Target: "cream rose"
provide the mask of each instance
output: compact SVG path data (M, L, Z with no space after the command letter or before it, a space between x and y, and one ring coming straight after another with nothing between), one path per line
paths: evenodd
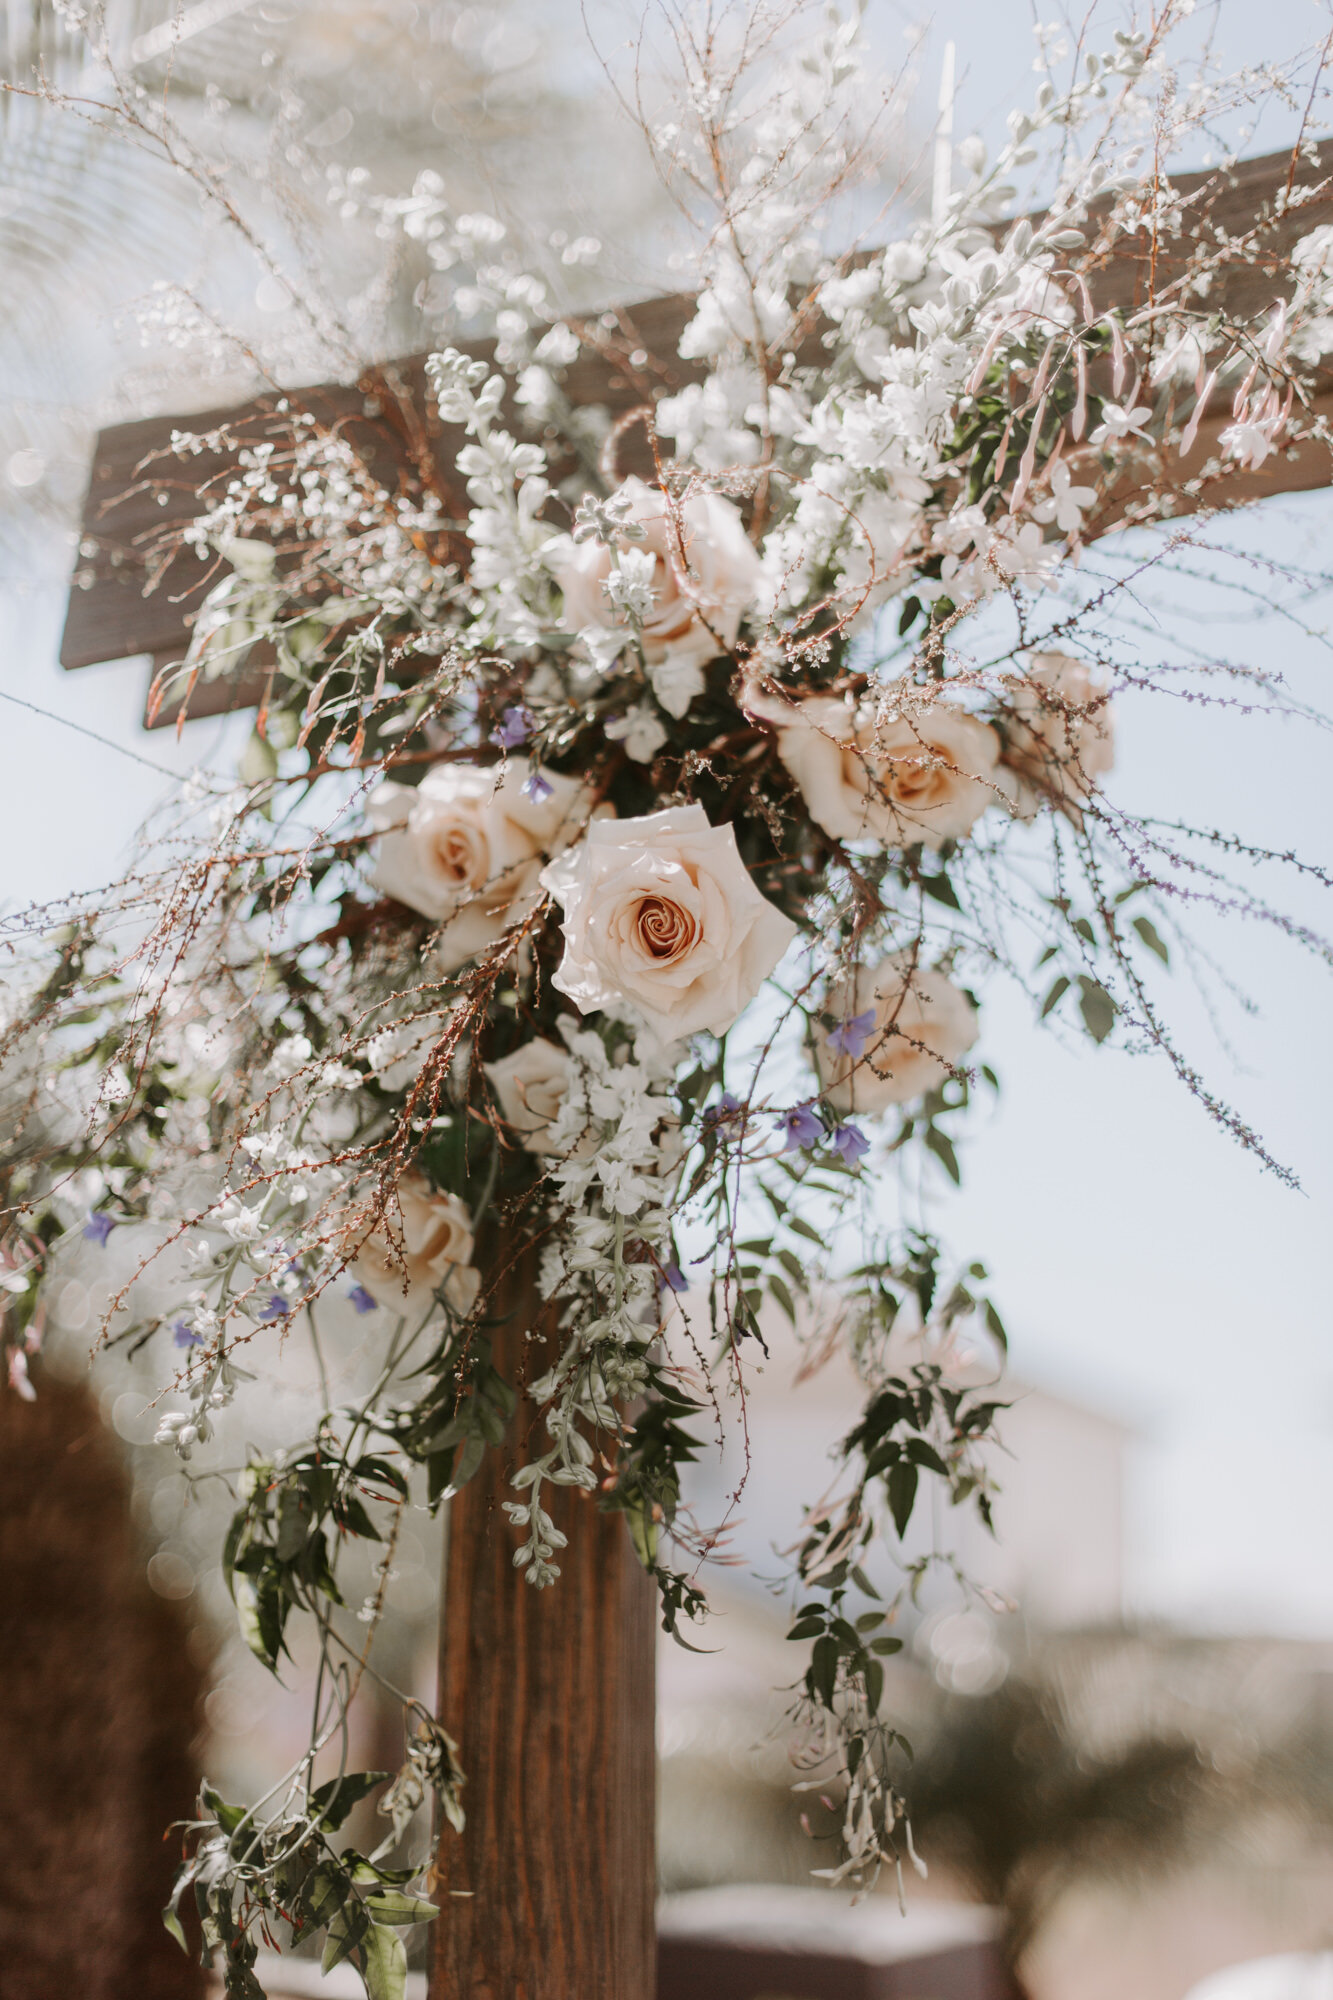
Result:
M665 495L632 476L617 491L629 503L628 518L644 530L644 539L623 546L653 557L651 584L652 609L641 625L645 659L658 701L672 716L682 716L703 686L701 666L735 643L742 615L755 602L763 576L761 560L749 540L737 507L711 492L695 494L677 505L674 520ZM617 628L624 624L603 587L614 568L613 552L602 543L563 543L553 563L564 598L565 623L575 632L590 627Z
M872 1114L917 1097L938 1085L976 1041L979 1021L968 998L939 971L912 967L910 951L888 956L876 969L859 967L852 982L840 982L828 995L827 1010L838 1022L834 1029L815 1028L816 1065L824 1094L839 1111Z
M459 1315L471 1311L480 1288L480 1274L471 1264L474 1242L469 1211L456 1196L433 1189L424 1176L410 1171L400 1179L386 1214L376 1229L359 1245L353 1267L354 1278L384 1307L408 1317L424 1317L438 1292Z
M484 1067L495 1091L504 1120L528 1152L541 1156L557 1150L550 1140L550 1130L569 1091L573 1066L569 1053L541 1036L500 1060Z
M490 946L535 906L540 894L538 878L542 862L576 839L588 816L587 790L576 780L531 768L525 758L513 758L498 768L451 763L434 766L414 789L391 781L379 785L369 800L370 819L378 834L374 880L382 891L443 926L436 957L441 970L449 973Z
M776 726L779 757L796 782L814 822L838 840L872 839L889 846L906 847L920 843L933 850L967 834L989 805L1008 798L1015 786L1011 775L1000 768L1001 742L995 730L961 709L941 703L910 717L901 716L875 726L874 718L832 697L812 697L787 703L771 696L751 695L745 701L747 711Z
M1114 765L1114 725L1106 687L1081 660L1059 653L1034 653L1029 671L1007 694L1010 729L1004 759L1018 777L1016 815L1033 818L1043 802L1053 802L1077 818L1079 805Z
M665 1042L705 1029L719 1035L732 1025L778 962L797 931L793 923L757 892L741 860L731 825L711 827L702 806L692 805L629 820L593 824L579 847L545 869L542 880L564 908L565 953L552 982L584 1012L630 1003Z

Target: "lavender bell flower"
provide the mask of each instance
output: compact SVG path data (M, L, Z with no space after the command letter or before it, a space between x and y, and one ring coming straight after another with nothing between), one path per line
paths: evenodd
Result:
M670 1261L662 1268L661 1275L664 1285L674 1293L683 1293L689 1289L689 1282L674 1261Z
M347 1295L355 1310L360 1315L365 1315L378 1309L378 1302L362 1284L352 1285Z
M807 1104L779 1116L778 1129L786 1133L786 1141L782 1151L807 1150L817 1146L825 1135L824 1125Z
M82 1231L82 1235L85 1240L96 1242L104 1248L113 1229L118 1226L115 1218L103 1212L94 1211L89 1213L89 1218Z
M173 1323L172 1330L173 1345L179 1349L189 1349L202 1344L203 1336L194 1330L189 1321L183 1318L179 1318Z
M500 722L491 733L491 740L505 751L514 749L526 741L531 734L535 724L531 711L524 705L516 705L505 708Z
M256 1317L262 1322L271 1322L289 1317L291 1308L287 1300L275 1293L271 1297Z
M535 803L541 803L553 795L553 788L541 773L534 769L521 787L522 793Z
M856 1125L849 1123L838 1127L832 1136L832 1144L848 1166L855 1166L859 1160L870 1148L870 1142Z
M853 1062L859 1061L874 1030L876 1022L876 1014L873 1008L845 1020L828 1034L827 1041L830 1049L845 1056Z

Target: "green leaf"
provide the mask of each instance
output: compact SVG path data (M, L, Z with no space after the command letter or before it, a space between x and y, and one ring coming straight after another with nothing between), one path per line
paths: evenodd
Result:
M1071 982L1068 977L1060 975L1053 983L1046 995L1040 1011L1040 1018L1044 1019L1054 1008L1069 988Z
M254 785L276 777L278 773L278 758L273 746L266 738L260 736L256 730L252 732L239 761L238 774L243 784Z
M1169 965L1169 949L1150 920L1142 916L1133 920L1133 928L1144 942L1161 960L1165 965Z
M988 1299L984 1306L984 1319L988 1330L997 1341L1003 1351L1007 1353L1008 1344L1007 1333L1000 1315Z
M282 1644L283 1607L275 1582L270 1574L262 1575L258 1582L238 1571L233 1578L233 1594L237 1607L240 1629L249 1648L270 1670L275 1672Z
M348 1904L333 1915L328 1924L325 1944L321 1962L321 1972L326 1975L340 1962L351 1955L369 1927L364 1913L354 1904Z
M904 601L898 624L898 635L903 638L921 613L921 601L913 594Z
M901 1638L891 1637L882 1637L870 1641L870 1650L873 1654L888 1657L902 1650L904 1642Z
M276 1552L279 1562L289 1562L304 1548L312 1523L313 1516L306 1497L296 1485L287 1485L282 1490L278 1504L278 1529L276 1541Z
M794 1233L824 1248L824 1240L817 1229L800 1217L788 1215L786 1219L787 1227Z
M646 1503L625 1509L632 1541L638 1560L645 1571L652 1575L656 1564L659 1542L658 1524Z
M790 1290L783 1280L774 1273L769 1275L768 1286L771 1294L777 1301L793 1325L797 1323L796 1309Z
M836 1640L826 1635L815 1642L808 1676L812 1690L826 1708L832 1708L833 1703L840 1649Z
M404 2000L407 1972L406 1950L403 1941L393 1928L372 1924L363 1946L361 1970L369 2000Z
M948 1136L932 1123L927 1128L924 1136L926 1146L940 1161L951 1180L957 1185L961 1184L960 1168L954 1147Z
M229 1836L247 1819L247 1809L225 1802L213 1786L205 1781L201 1788L201 1800L213 1814L222 1830Z
M161 1914L163 1926L188 1954L189 1948L185 1932L178 1913L179 1905L184 1892L196 1878L198 1865L196 1860L189 1860L177 1872L169 1902Z
M788 1641L801 1641L817 1637L823 1633L825 1626L823 1616L800 1617L786 1635Z
M475 1434L467 1438L459 1455L448 1489L450 1495L454 1494L473 1477L480 1466L485 1455L486 1445L483 1437Z
M403 1497L407 1499L409 1490L407 1480L399 1469L378 1455L362 1456L353 1469L357 1478L364 1482L380 1482L388 1485Z
M311 1817L321 1817L322 1829L326 1832L340 1829L357 1803L390 1778L392 1774L384 1771L369 1771L346 1775L318 1787L310 1796Z
M334 1518L347 1531L362 1538L377 1540L383 1539L365 1508L354 1494L344 1493L333 1505Z
M319 1928L331 1925L348 1903L349 1884L345 1870L337 1862L325 1860L312 1870L302 1885L297 1912L311 1928Z
M902 1460L888 1473L887 1484L890 1508L898 1535L902 1538L910 1521L915 1502L919 1476L916 1465L907 1460Z
M805 1289L805 1271L799 1260L791 1250L784 1247L777 1252L777 1260L798 1288Z
M1079 975L1080 1009L1085 1026L1092 1037L1099 1045L1109 1035L1114 1025L1117 1011L1115 1003L1110 994L1096 981L1085 975Z
M439 1913L437 1905L427 1900L411 1896L396 1890L375 1890L366 1895L365 1904L374 1922L392 1925L407 1926L432 1921Z
M942 872L934 877L920 876L920 886L925 893L943 905L954 910L960 910L960 905L955 890L947 874Z

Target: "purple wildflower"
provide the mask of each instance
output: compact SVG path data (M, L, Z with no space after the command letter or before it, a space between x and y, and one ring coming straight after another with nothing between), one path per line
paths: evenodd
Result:
M504 750L508 751L518 747L531 735L535 724L531 711L524 705L516 705L505 708L500 722L491 733L491 740Z
M829 1033L827 1039L829 1048L835 1052L846 1056L853 1062L859 1061L876 1025L876 1011L872 1008L844 1021Z
M778 1120L778 1129L787 1133L783 1152L814 1148L824 1137L824 1125L807 1103L781 1115Z
M683 1293L689 1289L689 1282L680 1269L676 1262L672 1259L662 1269L661 1275L665 1285L674 1293Z
M287 1300L274 1292L257 1316L260 1321L272 1322L289 1316L291 1308Z
M534 769L524 783L521 789L524 795L535 803L541 803L552 796L554 788L538 770Z
M838 1127L832 1135L832 1144L848 1166L855 1166L859 1160L870 1148L870 1142L856 1125L848 1123Z
M704 1111L704 1126L712 1126L724 1123L735 1117L742 1112L742 1104L729 1092L724 1090L718 1103Z
M194 1330L190 1322L184 1318L179 1318L173 1323L172 1330L173 1345L179 1349L189 1349L202 1344L203 1336Z
M110 1234L117 1225L116 1219L102 1211L91 1211L82 1232L83 1238L105 1247Z
M355 1310L360 1315L365 1315L378 1309L378 1302L363 1285L357 1283L352 1286L347 1295Z

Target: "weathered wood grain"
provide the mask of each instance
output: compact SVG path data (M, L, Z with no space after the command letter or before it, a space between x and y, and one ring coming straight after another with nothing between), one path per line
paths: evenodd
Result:
M235 437L260 440L273 425L277 392L241 406L175 419L155 418L107 429L98 438L84 517L83 538L59 657L68 668L145 652L169 659L184 649L192 616L216 572L188 551L161 564L172 539L199 510L200 487L226 473L235 455L225 450L180 461L170 450L171 431L228 429ZM1272 220L1273 205L1287 186L1312 187L1333 160L1332 146L1322 149L1318 164L1285 152L1237 164L1231 172L1174 176L1174 187L1194 201L1193 237L1201 227L1236 240L1260 217L1270 217L1259 246L1235 251L1207 299L1238 318L1266 311L1284 287L1284 263L1298 238L1333 216L1333 193L1323 192ZM285 400L348 432L386 487L431 483L461 524L466 507L453 464L460 437L439 421L426 394L423 355L367 371L356 384L285 391ZM588 326L603 351L585 352L570 372L567 391L576 405L603 403L616 415L699 372L674 358L678 335L691 310L690 298L679 294L603 314ZM1140 233L1122 237L1091 281L1096 305L1133 310L1167 293L1184 269L1191 240ZM1326 469L1305 453L1270 461L1257 490L1276 493L1325 485ZM626 439L625 469L643 468L642 433ZM1228 501L1238 503L1250 493L1239 484L1228 487ZM236 706L252 705L254 693L238 687ZM468 351L489 357L493 344L476 341ZM195 693L189 712L203 714Z
M272 393L243 404L170 418L150 418L109 428L98 436L84 511L79 560L73 576L59 659L67 669L149 652L163 659L180 658L197 605L222 572L187 549L172 553L172 543L201 510L200 493L221 492L237 458L232 442L181 459L171 448L172 432L225 433L236 446L288 434L278 405L304 410L351 440L381 483L391 491L432 486L450 515L463 522L468 506L453 464L464 435L440 420L427 391L424 354L366 371L353 386L323 385ZM671 359L693 304L676 295L597 316L588 327L604 351L584 354L567 373L566 392L575 405L604 404L617 416L649 398L655 388L677 387L697 370ZM626 441L626 464L645 469L642 435ZM467 352L489 359L495 347L488 341L463 344Z
M458 1741L466 1774L464 1835L445 1829L439 1850L433 2000L650 2000L655 1986L654 1893L654 1590L635 1558L622 1518L599 1512L592 1496L561 1488L546 1503L569 1545L559 1553L561 1579L541 1592L526 1585L512 1563L517 1536L501 1511L514 1469L541 1450L545 1434L534 1435L535 1407L524 1399L504 1448L488 1453L480 1470L451 1504L441 1647L439 1716ZM509 1316L496 1341L496 1364L511 1381L531 1378L551 1364L547 1340L526 1338L549 1318L537 1292L531 1253L505 1279L500 1309Z

